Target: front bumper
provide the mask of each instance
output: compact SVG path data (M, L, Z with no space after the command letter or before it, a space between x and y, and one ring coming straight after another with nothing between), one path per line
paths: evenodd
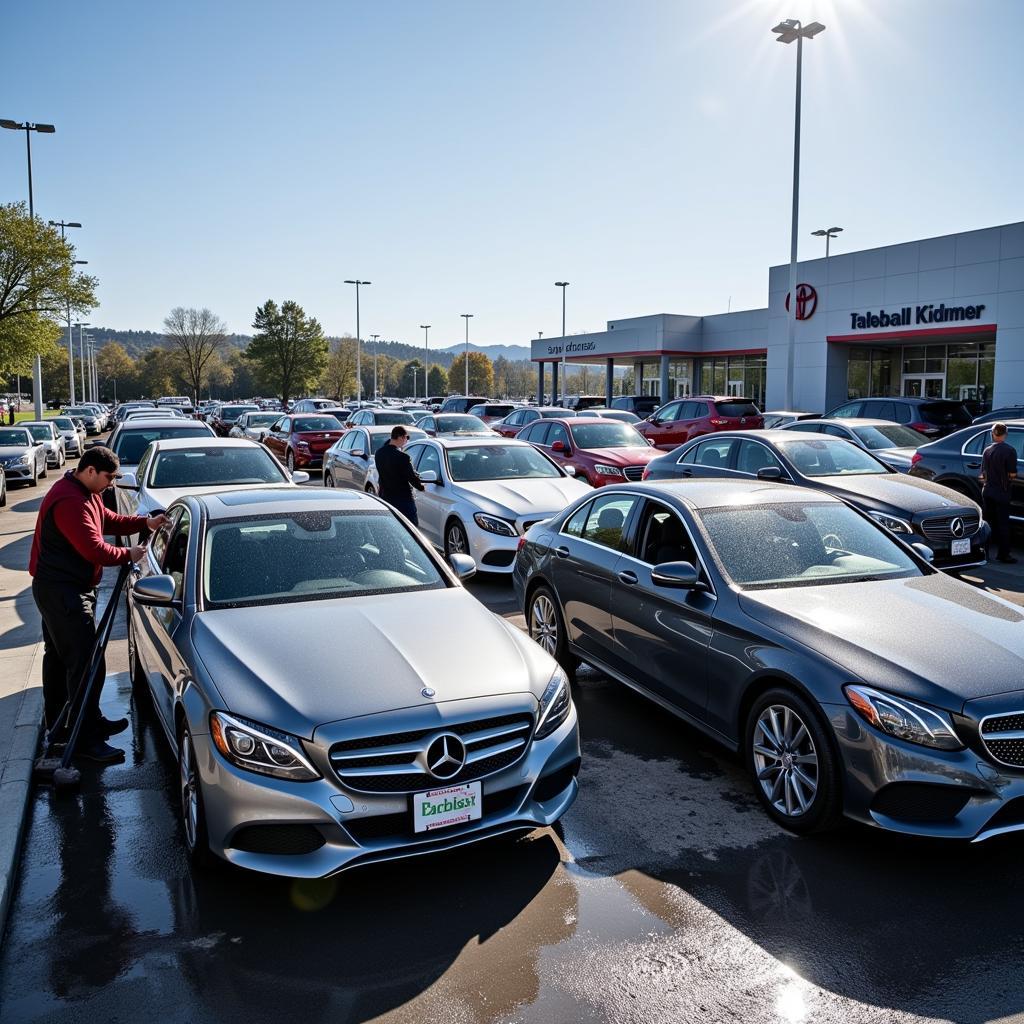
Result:
M551 825L563 815L576 798L580 751L576 708L552 735L531 742L524 756L507 768L482 779L483 813L481 820L428 833L413 834L411 803L407 794L349 792L332 774L311 782L297 783L253 774L230 765L216 750L208 734L194 736L211 851L240 867L276 875L319 879L358 865L392 860L450 849L503 834ZM307 853L255 852L233 846L242 834L252 835L250 826L299 826L323 844Z
M916 523L914 525L915 531L910 540L928 545L933 551L934 555L933 565L944 570L956 570L984 565L987 561L987 548L991 533L991 529L988 523L982 519L976 532L970 536L971 547L967 555L951 556L951 544L947 542L937 542L927 537Z
M831 705L824 708L831 721L844 765L844 811L848 816L866 824L909 835L981 841L1001 833L1024 830L1024 770L995 763L965 732L961 719L957 719L957 730L970 745L960 751L941 751L891 738L865 724L848 705Z
M3 465L8 483L33 480L33 469L32 465L13 464Z

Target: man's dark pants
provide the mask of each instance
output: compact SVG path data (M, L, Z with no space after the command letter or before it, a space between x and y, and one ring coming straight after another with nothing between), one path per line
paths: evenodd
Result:
M997 558L1004 559L1010 557L1011 535L1010 515L1011 505L1009 498L998 497L990 494L984 494L984 506L985 516L991 526L992 532L990 543L997 545Z
M77 691L91 656L96 634L95 614L96 590L83 593L71 586L34 580L32 589L34 599L41 616L44 646L43 669L44 710L47 729L52 728L65 704ZM97 738L96 726L100 717L99 704L102 686L97 684L90 696L83 723L81 739L86 743ZM98 679L105 679L105 666L101 660Z
M418 516L414 500L394 499L381 495L382 498L418 527Z

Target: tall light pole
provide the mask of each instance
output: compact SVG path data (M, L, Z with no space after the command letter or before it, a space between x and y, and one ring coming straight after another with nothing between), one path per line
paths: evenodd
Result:
M413 365L410 368L412 373L413 379L413 393L412 397L415 402L417 395L417 378L418 368Z
M829 244L831 239L844 230L842 227L831 227L827 229L821 229L811 232L812 236L819 237L825 237L826 241L826 261L829 257Z
M68 336L69 380L69 393L71 406L75 404L75 389L72 332L70 298L67 302L66 312L67 316ZM65 240L65 228L82 228L81 223L49 220L48 225L61 228L62 241ZM88 261L80 260L75 260L74 265L85 265Z
M801 105L802 45L804 39L811 39L826 28L817 21L805 26L798 20L788 19L771 29L777 36L777 42L788 44L797 41L793 187L792 195L791 252L790 256L788 333L785 409L794 409L794 394L795 330L798 306L796 301L798 233Z
M97 382L95 358L95 340L93 334L86 334L85 339L87 344L87 348L89 379L89 401L93 403L97 401Z
M83 322L79 322L74 325L78 327L80 331L79 340L79 351L81 382L81 402L87 401L86 386L86 366L84 344L84 328L91 325Z
M28 185L30 218L34 221L34 203L32 177L31 148L31 135L33 131L46 134L51 134L55 132L55 126L51 124L33 124L29 122L20 123L9 119L0 119L0 127L11 130L25 130L28 174ZM37 353L34 360L34 372L33 391L34 415L37 420L43 417L41 356Z
M377 371L378 365L377 360L378 340L380 336L379 334L371 334L370 336L374 343L374 391L373 398L375 401L378 397L378 380Z
M357 404L361 404L361 390L362 386L361 375L361 352L360 329L360 286L369 286L372 282L352 279L346 279L344 283L354 285L356 290L357 343Z
M465 397L469 397L469 320L474 314L460 314L465 320Z
M569 285L569 281L561 281L554 284L562 290L562 352L561 367L562 377L561 406L565 406L567 386L566 377L566 289ZM555 396L551 395L554 401Z
M429 374L429 355L428 340L429 330L431 325L419 325L424 331L424 353L425 391L424 398L427 397Z

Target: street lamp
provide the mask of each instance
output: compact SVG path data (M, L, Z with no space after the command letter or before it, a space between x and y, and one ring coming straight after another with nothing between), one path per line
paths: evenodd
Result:
M75 324L80 330L80 346L79 344L80 356L81 388L81 402L87 401L85 377L86 369L84 342L84 328L92 325L88 323L80 322Z
M34 207L32 177L31 148L30 140L32 131L47 134L55 133L55 126L51 124L33 124L29 122L20 123L16 121L7 119L0 119L0 127L11 130L24 130L26 135L26 144L28 175L29 207L30 217L34 222ZM37 352L34 362L34 374L33 391L34 413L36 419L42 419L43 415L42 402L42 380L41 357Z
M69 386L70 404L75 406L75 390L72 332L70 299L68 299L67 306L69 371ZM49 226L60 227L62 240L65 240L65 228L82 228L81 222L48 221ZM75 260L74 265L85 265L89 261Z
M561 361L562 379L561 405L565 407L567 385L566 380L566 292L569 282L565 281L555 282L555 285L562 289L562 357Z
M826 240L826 259L829 259L829 244L831 239L844 230L842 227L831 227L827 229L821 229L811 232L812 236L819 237L824 237Z
M374 392L373 397L375 401L378 397L378 387L377 364L377 354L379 334L372 334L369 336L373 339L374 345Z
M410 368L412 373L413 379L413 393L412 397L415 402L417 395L417 378L418 368L413 365Z
M425 393L424 398L427 398L426 391L428 390L429 368L429 357L428 340L429 330L431 325L419 325L424 331L424 349L425 357L424 361L425 383Z
M791 248L789 283L790 308L788 318L787 369L784 408L794 409L793 385L794 380L795 344L797 268L799 195L799 177L801 101L802 44L804 39L811 39L826 28L817 21L805 26L798 20L788 19L771 29L777 36L777 42L788 44L797 41L795 104L794 159L792 199Z
M469 398L469 319L473 317L473 314L460 314L465 320L465 397Z
M346 279L344 283L354 285L356 290L357 341L357 406L361 406L361 353L360 330L360 297L359 290L361 286L368 286L372 283L369 281Z
M89 394L88 401L93 404L96 400L97 382L96 378L95 355L95 336L91 334L86 334L85 339L87 346L89 384L88 393Z

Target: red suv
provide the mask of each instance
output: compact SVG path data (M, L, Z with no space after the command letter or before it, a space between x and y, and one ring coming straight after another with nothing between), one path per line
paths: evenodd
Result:
M595 416L589 416L585 413L577 417L564 419L538 419L520 431L516 439L528 441L563 466L573 465L578 479L584 479L594 487L632 480L641 480L644 467L659 454L637 431L635 426Z
M290 473L297 468L321 469L325 452L346 432L340 421L333 415L314 414L286 415L273 424L264 438L264 444L286 464Z
M670 450L699 435L728 430L759 429L763 427L763 417L754 403L746 398L703 395L669 402L635 427L659 450Z

